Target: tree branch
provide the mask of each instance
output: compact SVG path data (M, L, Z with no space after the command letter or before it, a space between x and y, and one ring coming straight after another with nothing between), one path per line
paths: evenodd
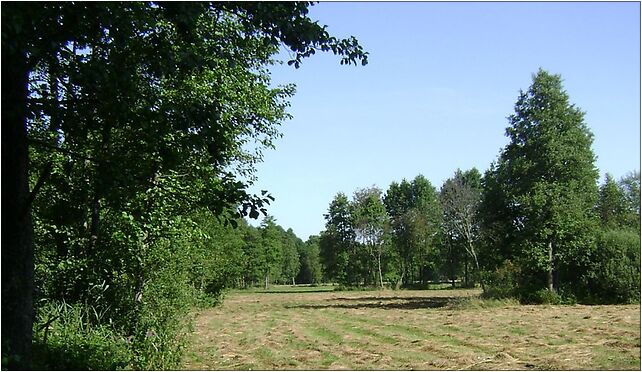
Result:
M30 210L32 204L37 194L51 174L51 171L53 167L53 161L49 161L42 170L38 179L33 189L29 194L27 200L25 204L25 212Z
M64 154L81 159L90 161L96 164L101 163L97 159L87 156L79 154L67 149L64 149L48 143L44 141L32 138L28 138L28 142L32 144L38 145L45 148L51 149Z

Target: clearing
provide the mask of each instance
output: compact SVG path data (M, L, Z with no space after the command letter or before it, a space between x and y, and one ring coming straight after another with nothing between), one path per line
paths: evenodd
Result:
M183 368L193 370L301 369L306 370L333 369L371 370L492 369L520 370L525 369L549 370L590 369L640 370L640 305L581 306L521 305L510 302L484 302L474 298L480 293L474 290L426 290L335 292L309 287L288 293L282 288L273 291L254 293L238 291L228 294L221 306L197 313L192 344L184 360Z

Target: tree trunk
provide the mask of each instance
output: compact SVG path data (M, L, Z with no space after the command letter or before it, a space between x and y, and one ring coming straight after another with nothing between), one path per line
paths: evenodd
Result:
M547 281L548 289L549 291L554 292L555 290L553 284L553 270L554 272L553 263L553 246L551 241L549 241L548 244L548 253L549 265L547 275Z
M295 286L296 286L295 279L294 275L292 278L292 285Z
M28 88L28 70L25 52L19 48L12 49L5 40L5 35L10 40L14 35L6 35L3 26L2 59L2 208L2 239L1 243L2 273L2 349L3 369L30 369L32 356L33 300L34 283L33 278L34 261L33 230L29 198L27 129L26 125L26 103ZM17 43L11 43L15 48Z
M405 275L406 267L406 263L405 265L406 259L402 260L400 270L400 277L398 281L395 285L395 289L399 289L400 288L402 284L408 284L404 281L407 280Z
M377 259L378 268L379 280L381 289L385 288L384 287L384 286L382 278L381 260L381 256L382 255L378 254Z
M468 288L469 286L469 277L468 264L468 260L466 257L465 262L465 287Z
M266 272L265 277L265 289L266 291L269 287L269 272Z
M480 272L480 268L477 256L472 245L472 243L469 243L469 246L470 252L473 257L475 263L476 271L478 274L478 276ZM485 286L483 278L482 279L480 275L479 281L480 279L480 285L482 289L483 292L485 292Z
M450 270L450 274L451 284L454 289L455 287L455 276L454 257L453 248L452 237L453 236L449 235L449 252Z

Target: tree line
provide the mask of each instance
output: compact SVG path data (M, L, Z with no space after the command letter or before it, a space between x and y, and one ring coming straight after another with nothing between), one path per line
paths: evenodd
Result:
M475 168L466 171L458 170L437 189L422 174L409 181L393 182L385 192L375 186L357 190L350 200L344 193L338 193L331 202L325 215L326 227L320 237L320 250L326 280L334 280L349 286L359 285L384 287L385 283L395 288L420 286L432 281L459 281L464 286L480 285L487 297L515 297L527 303L555 302L616 303L640 302L640 172L635 170L616 182L608 172L600 186L591 147L593 136L583 119L584 113L569 101L568 94L563 90L561 77L540 69L533 77L533 82L527 91L520 93L506 131L510 141L483 175Z

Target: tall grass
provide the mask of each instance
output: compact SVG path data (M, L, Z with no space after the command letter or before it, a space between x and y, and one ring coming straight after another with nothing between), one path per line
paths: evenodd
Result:
M132 356L127 339L118 335L110 325L100 324L102 316L94 307L77 304L71 305L64 302L47 302L39 308L36 321L34 325L33 351L34 357L33 364L34 370L48 370L52 369L67 370L114 370L126 368L130 363Z

